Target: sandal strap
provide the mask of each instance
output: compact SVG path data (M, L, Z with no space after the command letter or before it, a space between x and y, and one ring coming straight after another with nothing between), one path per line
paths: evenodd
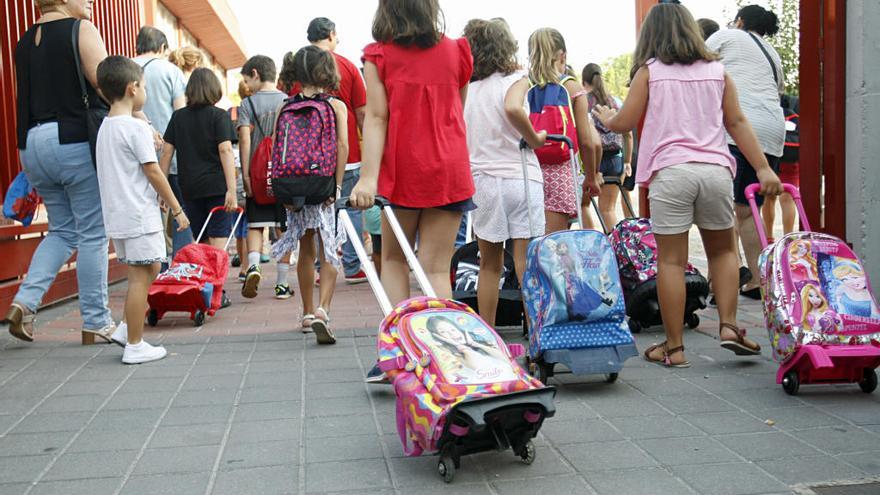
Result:
M686 349L684 345L681 345L670 349L664 348L664 351L667 356L680 352L682 352Z
M722 330L726 328L735 332L737 336L737 342L742 343L746 334L746 330L735 325L730 323L721 323L719 330L719 337Z
M326 323L330 322L329 312L325 309L322 307L318 307L315 311L315 316L320 319ZM322 318L317 314L319 311L323 314L323 318Z

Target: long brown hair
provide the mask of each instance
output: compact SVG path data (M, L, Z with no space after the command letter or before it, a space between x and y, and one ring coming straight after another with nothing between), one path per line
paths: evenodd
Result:
M719 56L708 49L705 44L699 27L688 9L680 4L663 3L652 7L643 23L634 55L630 77L633 78L640 68L650 60L655 58L665 64L680 64L689 65L699 60L711 61L718 60Z
M540 28L531 34L528 41L529 55L529 76L533 83L542 86L551 83L559 83L560 75L555 65L556 61L556 56L559 51L567 53L565 41L560 32L553 28Z
M445 30L445 23L442 11L439 6L439 0L379 0L379 5L375 14L372 27L372 36L378 42L393 43L405 46L416 46L420 48L429 48L439 43Z
M605 88L601 67L597 64L593 63L589 63L582 69L582 79L583 83L588 84L592 87L591 93L600 105L612 105L611 99Z
M463 35L470 43L474 61L472 81L478 81L486 78L496 73L500 73L506 76L517 70L518 66L516 59L518 44L504 19L496 18L491 20L473 19L466 24Z

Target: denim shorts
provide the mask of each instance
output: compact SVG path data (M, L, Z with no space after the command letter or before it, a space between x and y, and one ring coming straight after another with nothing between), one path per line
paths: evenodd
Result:
M618 151L611 152L607 151L603 153L599 168L599 172L605 177L613 177L618 178L624 174L624 168L623 159Z

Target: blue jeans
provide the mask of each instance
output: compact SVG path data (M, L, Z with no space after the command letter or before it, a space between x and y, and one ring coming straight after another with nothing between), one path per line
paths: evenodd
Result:
M470 212L465 212L462 216L461 223L456 236L455 245L456 250L466 244L467 240L467 219Z
M348 277L355 275L361 270L361 265L351 241L347 240L343 246L343 255L342 259L344 275ZM353 188L356 184L360 177L360 168L354 170L346 171L343 180L341 193L342 197L348 197L351 193ZM362 211L355 208L349 208L348 213L360 239L362 239Z
M111 323L112 319L108 304L108 243L104 228L97 175L92 162L88 143L59 144L57 122L36 126L28 132L26 150L20 150L20 158L27 177L42 197L48 213L48 233L38 246L31 260L27 276L18 291L15 301L35 311L61 268L76 250L80 310L86 329L99 329Z

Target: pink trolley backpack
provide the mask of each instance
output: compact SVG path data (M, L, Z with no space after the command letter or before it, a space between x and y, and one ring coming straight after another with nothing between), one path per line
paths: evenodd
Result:
M462 456L485 451L510 449L526 464L532 464L536 454L533 442L545 418L555 415L554 388L546 387L525 372L515 359L525 353L520 344L506 345L496 332L465 304L450 300L437 298L386 200L377 197L416 277L426 296L410 299L393 308L343 206L337 209L341 222L354 245L372 288L386 316L381 325L378 337L378 366L392 383L396 394L396 425L405 454L412 457L431 452L439 454L438 472L447 483L452 481Z
M756 184L747 188L746 193L758 226L759 235L764 249L759 258L759 268L765 318L774 357L780 364L776 380L790 396L797 394L801 384L835 383L857 383L865 393L872 393L877 387L876 367L880 366L880 311L873 296L868 277L859 258L845 242L827 234L811 232L798 189L790 184L784 184L785 190L795 199L804 231L788 234L769 246L754 197L761 187Z

